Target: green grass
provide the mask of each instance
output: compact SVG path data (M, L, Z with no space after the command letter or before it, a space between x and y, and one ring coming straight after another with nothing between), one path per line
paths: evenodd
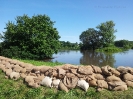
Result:
M64 63L54 62L49 62L39 61L33 60L29 60L17 59L26 63L30 63L36 66L41 66L42 65L49 66L53 66L62 65Z

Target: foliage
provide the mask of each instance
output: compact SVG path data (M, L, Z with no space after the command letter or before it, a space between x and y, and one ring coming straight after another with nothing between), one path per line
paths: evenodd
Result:
M92 49L94 50L98 48L102 48L112 46L114 43L115 36L114 34L116 31L114 28L115 25L113 21L108 21L104 23L102 23L96 27L97 29L96 31L94 28L90 28L87 30L82 32L80 36L79 35L80 40L82 43L82 44L81 48L84 49Z
M63 41L60 41L61 47L60 49L66 49L64 50L68 49L71 50L75 50L79 49L79 45L76 41L76 43L72 43L68 41L67 42Z
M115 46L124 48L125 49L129 49L133 47L133 41L123 40L117 40L119 41L115 41L114 45L115 43Z
M82 33L79 38L81 39L79 40L83 43L83 47L85 47L86 50L86 47L90 49L91 48L93 48L94 51L97 47L99 47L100 44L99 43L100 41L98 31L97 31L93 28L89 28L89 29L83 32ZM83 49L85 48L81 48Z
M112 21L107 21L104 23L102 23L96 27L98 29L99 33L100 37L99 35L101 45L104 47L108 47L113 45L115 37L114 33L118 31L114 29L115 23Z
M16 17L16 22L14 23L10 21L6 24L6 30L7 31L3 32L3 36L1 33L1 39L3 40L2 45L2 49L7 50L1 52L2 55L8 57L15 57L24 58L35 59L37 58L42 59L46 57L50 57L53 55L51 54L57 53L60 46L60 44L59 40L60 36L59 37L57 29L53 27L53 26L55 22L51 21L49 17L46 15L35 15L31 17L31 18L26 15L22 15L24 16L20 16ZM18 56L14 56L14 54L16 55ZM14 50L16 51L11 51ZM9 52L9 56L8 54Z
M105 47L101 49L97 49L96 51L109 52L115 53L116 52L120 52L124 51L120 48L113 46L111 47Z

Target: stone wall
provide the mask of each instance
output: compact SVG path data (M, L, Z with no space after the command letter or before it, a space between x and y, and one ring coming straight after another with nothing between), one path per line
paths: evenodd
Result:
M88 86L94 87L99 91L105 89L117 91L121 91L128 90L128 87L133 87L133 68L120 66L117 68L116 69L109 66L104 66L100 68L100 67L91 65L85 66L77 66L69 64L65 64L61 66L49 67L51 66L35 66L31 64L22 62L14 59L10 59L2 56L0 56L0 68L5 74L5 78L16 80L21 77L22 78L24 79L25 84L26 84L31 87L36 88L41 86L54 87L67 92L71 89L72 89L78 86L79 87L86 91L90 87Z

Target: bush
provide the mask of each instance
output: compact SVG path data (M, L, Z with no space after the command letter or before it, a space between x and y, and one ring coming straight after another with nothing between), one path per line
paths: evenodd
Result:
M106 47L101 49L97 49L96 51L109 52L121 52L122 50L122 49L114 46L112 47Z
M16 18L16 22L9 21L6 25L6 31L1 34L0 37L3 41L1 45L1 49L4 49L4 51L2 50L1 54L4 56L14 57L18 58L18 57L34 59L34 58L43 59L48 57L52 57L53 54L58 52L59 47L60 49L60 44L59 40L60 36L59 37L57 29L53 27L53 26L55 22L51 21L49 17L46 15L39 15L35 16L35 15L31 17L31 18L26 15L22 15L24 16L19 16Z

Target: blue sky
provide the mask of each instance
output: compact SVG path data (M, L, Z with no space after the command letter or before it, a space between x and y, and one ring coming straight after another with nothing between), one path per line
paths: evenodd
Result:
M48 15L51 19L52 21L56 21L55 25L54 26L58 31L60 36L61 36L60 40L62 41L79 42L79 36L81 33L89 28L94 28L101 23L104 22L112 20L116 24L115 29L117 29L117 32L115 33L116 37L116 40L126 39L127 40L132 40L133 42L133 8L132 3L133 5L133 0L0 0L0 33L2 33L2 31L6 31L4 29L8 21L15 21L16 16L21 16L24 14L26 14L31 17L31 16L39 14L44 14Z

